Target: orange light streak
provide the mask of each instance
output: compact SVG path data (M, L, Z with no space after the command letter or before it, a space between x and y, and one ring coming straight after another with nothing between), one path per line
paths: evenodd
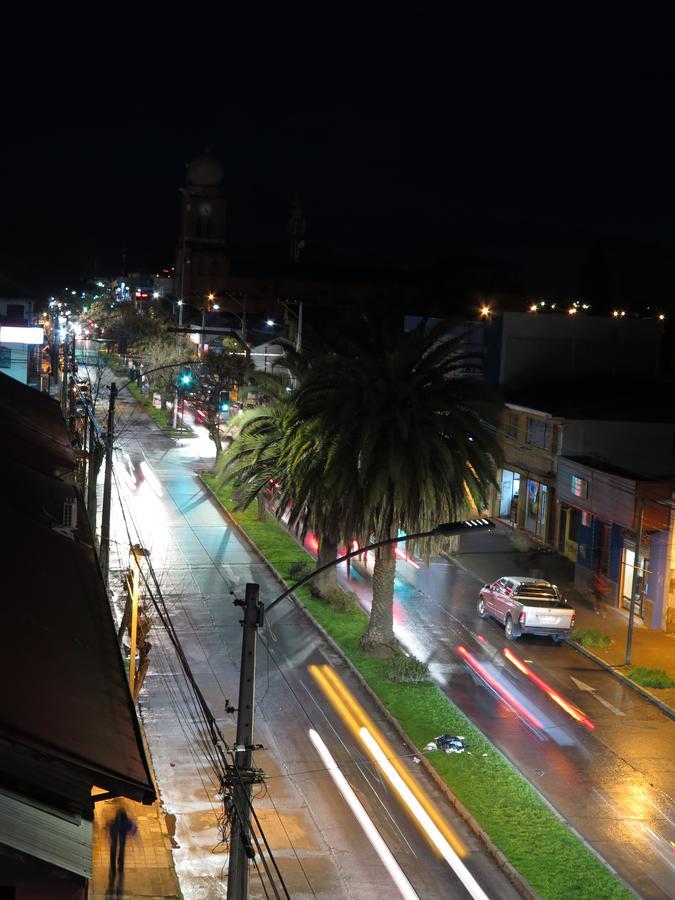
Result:
M460 645L457 649L458 654L463 657L470 666L498 693L500 697L520 715L536 728L540 730L544 727L542 723L519 702L509 691L504 688L494 676L466 650L466 648Z
M535 673L507 647L503 648L504 656L523 673L527 677L549 696L549 698L558 705L574 719L591 731L595 730L595 724L580 710L570 703Z
M364 740L361 731L364 727L377 743L395 771L420 804L444 837L459 856L466 856L467 852L464 845L438 811L432 802L398 759L394 750L368 715L334 670L328 665L309 665L308 670L343 721L358 740L360 744L372 759L373 755ZM380 769L385 777L387 773Z

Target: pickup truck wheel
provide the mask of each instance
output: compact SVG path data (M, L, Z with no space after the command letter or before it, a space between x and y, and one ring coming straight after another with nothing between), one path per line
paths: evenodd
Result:
M485 604L484 599L481 597L478 602L477 609L478 614L480 618L487 618L488 614Z
M557 645L561 645L565 640L565 636L561 635L554 635L553 637L552 635L553 642Z
M505 633L508 640L513 640L517 639L520 635L514 627L513 622L510 616L507 616L505 623Z

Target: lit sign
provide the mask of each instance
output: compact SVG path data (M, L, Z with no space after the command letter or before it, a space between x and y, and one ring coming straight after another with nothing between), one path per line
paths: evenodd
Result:
M576 476L572 475L571 478L571 492L574 496L585 499L588 495L588 483L587 481Z
M8 343L42 345L44 338L43 327L0 326L0 341Z

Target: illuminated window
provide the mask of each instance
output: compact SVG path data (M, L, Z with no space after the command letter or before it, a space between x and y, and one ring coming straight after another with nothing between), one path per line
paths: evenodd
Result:
M572 474L571 479L571 492L573 496L586 499L588 496L588 483L586 480Z

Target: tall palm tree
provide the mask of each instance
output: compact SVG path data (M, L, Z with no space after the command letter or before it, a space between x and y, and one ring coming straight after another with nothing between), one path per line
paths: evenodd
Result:
M318 567L335 559L341 534L339 504L325 504L323 485L324 457L317 429L312 423L300 423L295 416L293 397L276 378L268 376L263 379L266 392L270 395L270 405L246 412L240 418L240 430L237 438L216 463L217 484L221 484L228 478L233 478L238 508L245 508L255 499L258 503L259 518L263 519L265 511L264 490L272 481L276 484L279 495L276 513L278 518L287 514L289 527L299 527L303 537L311 527L316 534L318 541ZM330 569L316 577L316 585L322 595L338 586L336 569ZM297 379L306 367L306 359L289 352L288 363Z
M399 529L409 532L430 529L439 523L459 517L469 507L485 508L488 486L494 483L500 453L492 424L497 422L499 406L493 391L477 378L465 375L468 368L476 369L476 355L464 351L461 338L448 337L449 323L441 323L428 330L424 321L411 332L403 332L398 324L383 318L378 321L364 319L340 345L313 362L294 398L296 427L310 422L323 446L323 502L340 510L342 532L382 540L396 536ZM371 615L362 646L375 653L388 654L397 646L393 632L394 544L376 552Z
M265 508L263 491L272 482L280 480L279 454L280 444L284 431L284 418L289 412L289 400L280 381L274 377L264 376L264 388L270 399L270 404L242 412L237 419L239 428L238 435L229 448L217 459L215 468L216 484L220 487L228 478L233 480L237 508L247 508L255 499L258 503L258 515L260 519L264 518Z

